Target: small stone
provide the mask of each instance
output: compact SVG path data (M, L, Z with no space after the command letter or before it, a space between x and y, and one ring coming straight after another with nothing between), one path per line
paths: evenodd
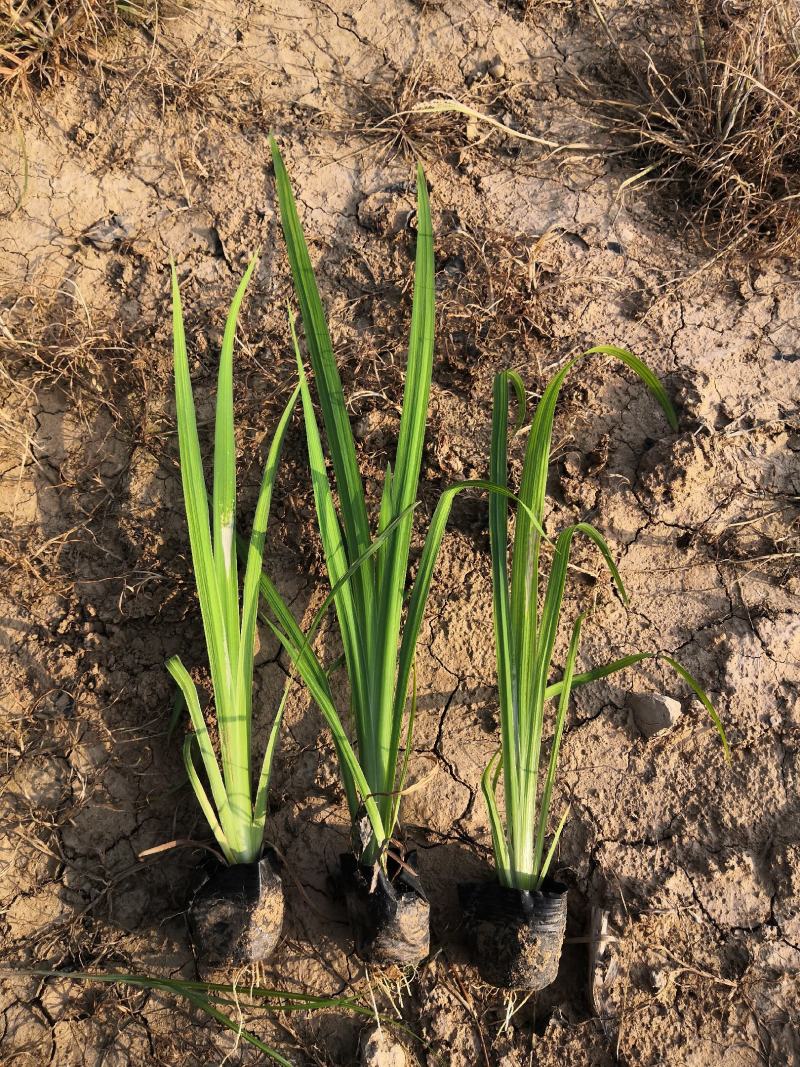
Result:
M490 62L487 69L489 74L493 79L498 80L502 78L505 74L505 65L499 55L496 55Z
M408 1058L403 1047L386 1029L376 1026L369 1033L362 1046L361 1067L408 1067Z
M632 712L634 721L640 732L645 738L649 738L673 727L682 714L680 702L670 697L655 693L629 694L627 703Z

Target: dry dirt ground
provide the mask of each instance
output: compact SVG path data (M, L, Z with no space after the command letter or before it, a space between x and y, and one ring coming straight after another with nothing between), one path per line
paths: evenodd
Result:
M367 474L377 476L393 449L408 327L413 236L413 152L426 163L437 235L438 341L419 517L421 529L446 483L486 473L493 372L516 367L534 398L553 367L594 342L625 344L663 375L682 419L674 435L630 377L601 359L573 380L563 399L552 471L551 528L588 516L607 534L631 593L630 611L620 606L591 551L577 559L567 611L594 604L580 660L584 668L633 649L672 650L705 682L725 721L734 755L729 767L702 709L673 675L652 666L579 691L571 709L555 810L572 801L557 866L571 887L568 943L556 985L524 1003L482 986L462 951L455 883L489 870L489 829L477 782L497 743L486 504L479 496L457 505L443 548L417 658L420 705L410 773L426 783L405 800L404 820L432 900L433 956L412 976L370 974L352 954L344 910L328 882L348 833L332 748L302 690L293 691L275 771L268 836L286 857L286 934L265 976L270 983L321 993L353 991L409 1025L409 1064L782 1067L800 1062L800 804L800 578L798 572L800 288L793 264L717 262L691 247L679 219L646 190L619 192L629 170L606 148L556 153L457 116L392 118L424 99L449 94L511 126L553 142L602 141L587 110L572 101L572 76L596 59L601 38L590 5L391 0L217 0L164 14L159 25L106 42L102 61L4 109L0 150L0 319L2 715L0 914L4 962L195 976L183 911L200 853L182 848L139 862L138 852L169 840L206 834L182 771L178 737L165 738L173 697L163 661L173 652L200 669L204 650L188 560L171 394L168 257L179 263L202 423L208 429L222 318L247 259L258 245L264 252L243 316L235 379L245 516L266 438L294 378L285 317L291 290L268 160L268 131L278 134L299 197ZM0 991L0 1061L13 1067L251 1064L264 1058L169 996L17 977ZM269 567L305 621L325 591L298 424L294 424L275 509ZM360 1022L330 1014L248 1022L296 1064L354 1065L359 1059ZM650 688L681 698L685 715L669 734L646 741L634 729L625 696ZM585 937L591 906L607 908L618 940L591 1007ZM260 739L286 680L286 663L263 634L255 680ZM603 7L616 26L647 35L661 18L654 4Z

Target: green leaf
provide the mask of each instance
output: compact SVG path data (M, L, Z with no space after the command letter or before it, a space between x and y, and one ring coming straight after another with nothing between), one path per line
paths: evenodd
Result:
M257 263L256 256L251 261L234 297L226 322L221 349L217 385L214 452L213 507L214 552L216 577L224 612L228 659L232 665L237 662L239 642L239 595L234 536L236 508L236 451L234 427L233 380L233 352L239 313L246 289Z
M705 691L690 672L671 656L661 652L636 652L620 658L610 663L576 675L572 678L572 688L605 678L644 661L652 659L662 659L672 667L688 684L709 714L718 732L727 761L731 762L731 753L722 721ZM545 697L549 699L558 695L562 691L563 679L547 687Z
M173 265L172 272L174 370L181 474L192 558L216 702L224 707L232 688L232 665L228 655L223 604L216 576L209 520L208 501L196 424L195 411L189 371L177 274ZM226 777L230 772L230 755L222 742L222 759Z
M272 989L256 985L228 984L192 981L118 972L98 973L75 971L62 971L42 967L24 968L2 968L8 976L29 976L112 985L123 985L134 988L164 992L184 998L211 1018L236 1034L238 1039L264 1053L273 1062L286 1067L293 1067L293 1063L277 1050L246 1029L241 1021L242 999L259 1001L259 1009L278 1013L341 1010L367 1018L378 1018L383 1024L396 1025L393 1019L383 1016L376 1016L373 1008L365 1006L351 997L319 996L286 990ZM235 1009L236 1019L219 1009L219 1004L229 1005ZM409 1033L407 1027L399 1027Z
M519 781L521 749L516 664L512 631L508 571L508 500L501 493L491 493L489 503L489 525L493 591L493 613L502 745L502 766L506 791L506 817L514 829L514 837L519 836L521 812L517 803L520 795ZM492 432L490 455L490 480L507 489L508 382L515 380L510 374L504 373L495 376L494 386ZM501 861L497 855L498 870L504 870ZM520 379L515 385L519 396L521 385ZM524 406L524 388L521 401Z
M435 304L433 235L426 179L420 165L417 170L417 238L413 302L407 367L396 459L391 484L392 517L415 503L422 457L433 361ZM386 795L383 807L384 823L392 818L392 794L396 785L399 736L408 689L408 674L395 683L401 639L401 619L413 520L410 514L389 540L381 566L381 583L377 590L378 612L375 657L372 675L372 690L378 706L375 740L379 790Z
M508 887L512 885L511 873L510 869L511 863L505 834L496 801L496 790L500 766L499 760L502 752L498 751L486 766L481 778L481 787L488 813L496 865L500 883Z
M226 845L223 849L227 857L236 857L245 846L243 832L232 813L227 792L214 752L200 705L195 685L179 658L173 655L166 663L167 669L180 688L186 703L195 732L194 737L198 746L222 827L225 831ZM208 800L191 763L191 750L184 748L184 756L190 781L204 812L208 816ZM215 829L215 822L209 819L210 828ZM187 751L190 759L186 763Z
M539 876L536 883L536 889L540 889L549 871L553 859L564 827L572 806L568 805L561 817L555 831L548 851L541 865Z
M299 394L299 384L292 393L283 410L270 445L256 504L247 555L242 595L242 615L236 678L236 688L229 716L224 715L224 724L230 739L228 744L243 772L238 783L241 805L250 808L252 761L252 702L255 632L258 614L260 580L273 491L286 432ZM234 530L234 556L237 543ZM260 849L260 842L252 847ZM263 787L268 788L268 778Z
M317 285L287 172L274 137L269 139L276 180L282 226L312 365L317 378L325 428L327 433L341 504L344 529L350 555L356 559L369 544L369 529L362 481L358 468L353 437L348 417L340 378ZM357 593L361 598L360 609L366 612L370 607L366 593L367 582L363 578L357 582Z
M555 724L548 767L539 808L539 819L536 835L533 868L540 875L535 888L538 888L546 870L542 863L542 859L549 818L552 795L558 764L562 739L571 690L580 638L581 628L584 616L581 615L575 620L569 646Z

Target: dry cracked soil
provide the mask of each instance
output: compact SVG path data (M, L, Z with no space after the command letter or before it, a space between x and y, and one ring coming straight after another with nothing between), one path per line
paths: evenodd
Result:
M283 940L263 975L268 984L323 994L351 993L404 1020L407 1064L600 1067L784 1067L800 1063L800 756L800 573L798 569L800 286L793 262L716 259L690 241L678 216L645 187L620 189L634 169L615 157L574 88L605 47L592 5L461 0L217 0L164 11L159 22L105 41L93 62L65 67L55 85L6 100L0 124L0 552L1 730L0 919L3 965L195 976L183 909L202 854L188 846L137 858L161 843L207 836L181 766L179 735L166 736L174 697L163 661L178 652L204 683L204 647L189 563L172 400L168 262L174 256L181 277L200 423L208 441L218 346L226 308L250 254L263 253L243 315L234 375L243 515L252 503L265 441L295 377L285 314L291 290L268 156L270 130L281 140L318 272L369 492L391 457L398 424L414 245L413 156L425 164L436 227L437 349L418 518L420 538L441 488L459 478L486 476L493 373L513 366L535 399L553 368L593 343L624 344L661 373L681 416L674 434L628 374L601 358L570 379L557 419L547 527L588 517L606 533L631 595L624 608L588 547L576 556L565 612L590 608L580 662L584 669L631 650L671 651L705 683L726 725L733 755L728 766L706 713L679 679L655 663L580 689L570 709L554 810L572 804L556 863L571 890L568 938L557 983L528 1001L484 987L464 954L455 883L490 872L490 837L478 779L498 744L486 503L478 493L456 505L442 549L417 655L418 712L403 819L432 902L432 957L412 975L370 973L353 954L344 909L329 880L349 835L332 745L304 691L293 686L273 781L267 836L284 857L287 909ZM135 1067L264 1063L264 1056L168 994L4 974L0 990L0 1062L17 1067ZM298 421L293 424L275 503L268 567L305 623L326 592ZM244 1021L296 1065L358 1063L363 1022L338 1012L271 1017L248 1008ZM259 635L255 698L257 743L262 745L289 667L266 630ZM677 697L684 712L672 730L646 740L635 727L626 698L650 690ZM656 33L664 12L628 1L601 5L620 33ZM432 98L452 98L535 140L524 140L461 113L408 113ZM593 909L606 910L615 939L592 976L587 932ZM518 475L524 432L511 454ZM330 628L320 646L336 654Z

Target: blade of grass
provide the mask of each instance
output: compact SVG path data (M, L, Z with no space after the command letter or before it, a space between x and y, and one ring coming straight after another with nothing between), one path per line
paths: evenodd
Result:
M412 505L416 498L425 435L433 360L435 308L433 235L426 179L422 167L417 167L417 237L410 337L399 433L391 490L392 515L397 514ZM387 546L382 572L382 582L377 591L378 613L377 645L372 690L379 702L376 742L380 788L386 795L383 807L385 821L392 823L393 793L396 783L398 749L392 744L396 733L396 684L398 649L401 642L401 617L413 521L410 515L393 535ZM408 691L406 678L402 698L404 708Z
M550 846L542 864L538 880L535 888L540 889L543 882L547 875L551 865L564 827L571 810L571 805L568 805L561 817L554 833Z
M228 851L236 855L240 847L239 838L228 833L227 828L230 823L230 807L224 781L220 771L199 702L196 687L179 657L173 656L166 663L167 669L182 691L194 729L194 733L218 813L219 820L225 830ZM200 793L195 789L199 801L204 808L205 792ZM188 766L187 767L194 788L197 775L193 778Z
M477 488L504 495L522 505L516 496L503 486L483 479L469 479L446 488L440 496L429 526L409 600L399 653L390 754L390 760L396 761L411 668L416 652L416 644L419 634L433 574L447 523L455 496L464 489Z
M134 988L165 992L184 998L223 1026L236 1034L241 1040L264 1053L274 1062L286 1067L294 1067L291 1061L249 1031L239 1022L220 1010L212 999L240 1010L242 998L262 1000L264 1009L275 1012L330 1010L341 1010L364 1017L375 1018L374 1009L360 1004L352 998L331 996L325 997L249 985L210 983L123 973L98 973L40 968L19 968L5 967L1 970L8 976L29 976L112 985L124 985ZM394 1026L394 1020L385 1016L378 1016L381 1023ZM223 998L222 993L230 993L234 999ZM400 1027L410 1034L406 1027Z
M517 682L511 625L510 600L508 574L508 501L503 494L491 493L489 503L489 525L493 591L493 614L502 746L501 753L506 801L506 817L512 829L512 840L516 840L521 832L519 821L521 814L517 801L519 796L518 776L520 765L520 728L517 698ZM490 478L493 483L507 488L508 468L507 446L508 426L509 380L513 383L519 399L521 381L515 382L510 375L504 373L495 376L490 457ZM490 798L497 814L493 790Z
M231 733L237 739L229 744L244 768L239 803L249 809L251 841L251 851L260 851L263 835L263 819L261 820L262 834L257 841L254 835L258 822L251 807L252 769L252 702L255 631L258 614L259 587L273 491L283 444L288 427L299 393L299 384L287 401L272 438L257 499L247 554L242 594L242 612L236 672L236 686L232 708ZM262 798L265 807L271 764L271 748L267 746L270 757L262 766L254 807L260 805L259 795L263 792ZM282 712L279 712L269 738L273 741ZM235 527L231 535L235 539Z
M709 714L720 737L727 760L731 761L730 746L720 717L705 691L690 672L672 657L662 652L637 652L620 658L608 664L575 675L572 681L572 688L605 678L644 661L652 659L665 661L685 680ZM558 696L563 686L563 679L548 686L545 693L546 700Z
M363 763L368 780L372 782L376 763L375 746L370 744L371 732L365 716L369 707L367 653L362 626L359 620L359 607L354 598L353 586L364 579L359 567L353 572L354 582L341 582L343 575L348 572L348 556L334 503L312 401L306 379L293 322L290 317L290 325L300 380L307 448L318 524L331 586L338 589L334 600L352 692L352 700L356 723L356 734L359 744L359 757ZM363 559L369 547L369 542L358 558Z
M216 814L196 771L193 758L193 749L198 744L196 734L190 733L185 737L182 749L182 754L187 776L210 828L221 849L226 860L230 863L236 863L236 857L221 826Z
M253 257L236 291L226 322L221 348L217 383L212 500L215 572L225 619L225 634L230 664L235 664L238 658L239 636L239 594L236 558L233 548L236 505L236 454L233 401L233 350L240 308L250 279L257 263L257 257Z
M275 173L282 226L310 356L314 372L320 383L320 398L341 504L344 529L351 558L357 558L368 546L370 537L363 485L357 463L354 442L325 316L288 176L282 157L274 138L270 138L270 146ZM359 606L370 624L374 624L368 581L364 575L355 584Z
M500 758L501 754L499 750L488 764L481 777L481 787L489 817L490 827L495 857L496 867L501 885L511 886L510 873L511 862L505 833L499 813L496 798L496 790L500 767Z
M394 804L389 823L392 828L397 825L399 817L399 811L408 770L412 745L413 729L416 716L417 702L417 690L416 669L412 666L412 687L410 707L403 760L395 793Z
M211 539L207 493L202 464L189 371L177 274L174 264L172 270L173 332L174 370L181 474L192 558L216 702L220 705L226 702L232 688L232 665L228 657L225 639L224 609L216 577ZM224 778L228 781L230 774L230 755L224 740L220 738ZM238 841L231 841L232 848L238 847Z
M539 873L539 882L536 887L541 883L542 859L549 818L552 795L555 780L574 673L580 639L581 628L584 616L579 614L573 626L564 672L563 683L556 717L548 767L539 807L539 818L535 841L533 870Z
M277 625L267 618L266 622L287 652L328 724L337 752L337 757L347 769L349 775L343 778L346 789L349 781L353 789L358 789L374 831L381 841L386 839L380 813L372 797L372 791L349 741L336 708L327 676L280 594L267 574L261 573L261 592L277 621ZM358 806L354 796L348 795L348 804L353 811Z
M261 770L257 784L253 809L253 825L254 839L258 841L260 847L263 839L268 803L268 790L271 774L272 765L279 735L280 727L284 714L290 690L290 685L288 681L285 686L279 707L269 734L262 763Z

